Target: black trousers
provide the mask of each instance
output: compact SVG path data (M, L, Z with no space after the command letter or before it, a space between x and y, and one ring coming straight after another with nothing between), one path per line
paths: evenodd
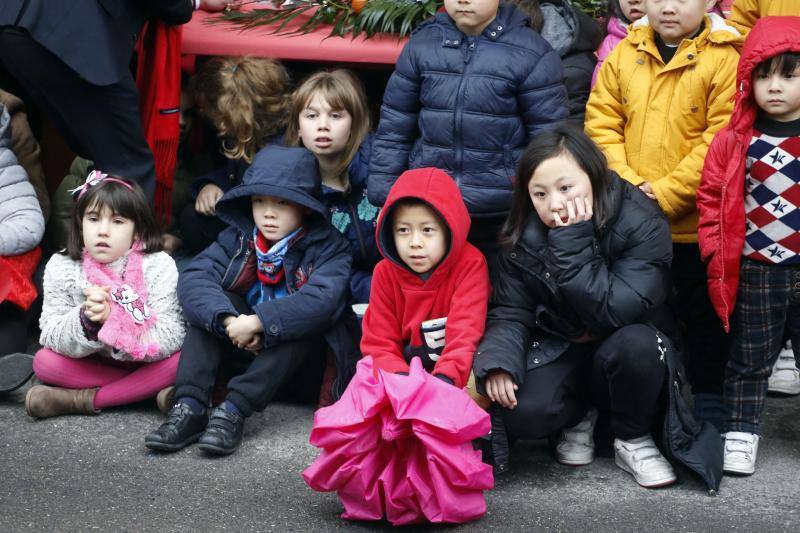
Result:
M29 318L27 313L9 302L4 302L0 304L0 356L18 352L25 352L27 347L27 329Z
M198 254L215 242L219 233L229 226L215 216L206 216L199 213L195 210L194 202L190 202L181 212L179 225L181 232L181 236L187 251L193 254Z
M662 392L667 364L662 360L656 333L652 328L638 323L621 328L600 343L573 343L568 350L554 361L528 371L525 380L516 393L518 404L514 409L499 409L510 436L525 439L545 438L564 428L576 425L585 415L590 404L610 413L612 431L615 437L625 440L640 437L650 432L656 417L662 407Z
M55 55L33 39L24 28L2 27L0 31L0 58L10 75L14 77L53 121L71 149L80 156L92 160L97 168L138 182L148 198L153 198L155 183L154 159L144 136L139 113L138 93L133 77L129 74L115 84L104 86L93 85L82 78Z
M222 339L201 328L190 326L183 344L176 380L176 398L188 396L196 399L205 405L209 405L218 373L234 376L227 382L228 390L227 399L235 404L245 417L256 411L262 411L272 399L280 387L309 359L315 359L313 355L324 355L323 343L317 340L307 340L288 342L254 353L234 347L229 339ZM228 293L229 298L239 312L252 314L252 310L241 297Z
M701 393L722 395L724 376L731 345L731 337L725 333L720 320L712 307L707 287L707 273L705 264L700 259L699 246L695 244L673 244L672 278L676 293L675 305L676 313L684 332L684 350L689 380L694 394Z

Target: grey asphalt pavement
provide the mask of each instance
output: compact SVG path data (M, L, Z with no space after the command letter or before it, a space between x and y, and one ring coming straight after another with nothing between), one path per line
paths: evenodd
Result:
M143 436L163 420L153 404L145 404L102 412L98 417L63 417L45 420L31 420L23 410L24 389L0 400L0 531L362 531L391 529L387 524L347 522L338 517L342 509L335 494L317 494L305 486L299 474L318 454L307 441L312 421L313 407L276 403L248 421L240 451L226 458L209 458L193 447L168 456L151 453L143 445ZM519 442L512 448L513 475L487 494L488 513L483 519L466 525L431 528L440 531L652 531L743 532L800 531L800 398L769 398L756 475L743 478L725 478L718 497L707 496L702 483L687 472L679 470L680 484L659 490L641 489L609 459L599 458L590 466L575 469L558 464L549 456L545 442Z

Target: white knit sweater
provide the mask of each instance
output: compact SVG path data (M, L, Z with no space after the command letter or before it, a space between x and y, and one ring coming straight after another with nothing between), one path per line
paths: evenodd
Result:
M91 285L84 274L81 261L75 261L66 255L54 254L47 264L44 275L43 307L40 322L41 333L40 342L43 346L68 357L81 358L96 353L126 361L135 360L128 354L114 350L101 342L87 339L80 318L85 300L83 290ZM144 360L152 361L166 358L181 348L186 332L186 328L177 296L178 273L173 259L164 252L143 255L142 263L143 274L148 293L147 304L155 312L156 322L148 331L149 341L157 342L160 347L159 356ZM126 257L108 265L119 273L125 265Z

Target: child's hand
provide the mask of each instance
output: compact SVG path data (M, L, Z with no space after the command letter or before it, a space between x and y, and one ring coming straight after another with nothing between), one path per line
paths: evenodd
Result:
M591 220L593 213L592 201L586 197L577 197L572 200L566 200L566 207L568 215L568 219L565 223L557 212L553 214L554 221L556 227L567 226Z
M649 198L653 200L656 200L656 196L655 196L653 191L652 186L649 182L643 182L639 187L640 190Z
M214 184L210 183L202 187L196 199L195 210L199 213L206 216L214 216L216 203L224 194L221 188Z
M254 338L257 334L262 332L263 328L257 315L245 315L243 314L230 320L226 319L226 333L234 345L239 348L245 349L249 346L255 345Z
M94 285L83 290L83 293L86 298L84 304L84 314L90 321L98 323L105 323L110 313L110 287L106 286L100 287Z
M518 386L514 382L510 374L502 370L498 370L493 372L486 378L485 387L487 394L491 400L498 403L509 410L517 406L517 402L514 391L518 390Z

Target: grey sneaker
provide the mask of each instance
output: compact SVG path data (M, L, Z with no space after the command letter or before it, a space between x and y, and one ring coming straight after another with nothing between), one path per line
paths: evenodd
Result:
M670 464L659 451L651 435L648 434L642 437L626 441L619 439L615 439L614 444L616 465L623 470L631 474L640 486L648 488L653 488L666 486L676 482L676 476Z

